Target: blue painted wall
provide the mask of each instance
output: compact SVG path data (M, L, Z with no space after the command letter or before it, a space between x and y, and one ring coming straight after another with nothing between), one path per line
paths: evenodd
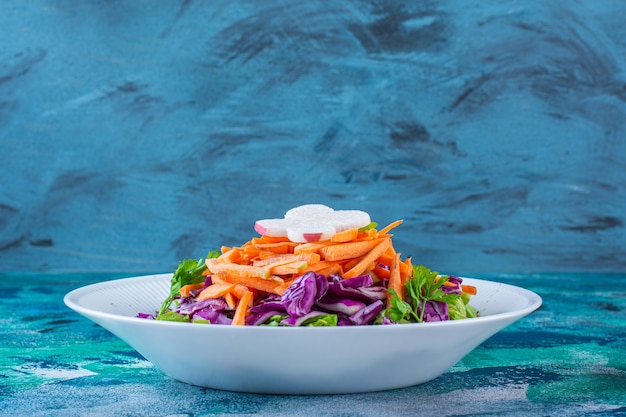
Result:
M453 273L560 271L626 271L626 24L625 1L493 1L489 2L364 0L329 1L121 1L36 0L0 2L0 271L171 271L182 257L201 257L216 246L240 244L252 236L255 219L280 216L292 206L313 202L368 211L381 225L400 218L406 221L395 233L396 246L406 255L439 271Z

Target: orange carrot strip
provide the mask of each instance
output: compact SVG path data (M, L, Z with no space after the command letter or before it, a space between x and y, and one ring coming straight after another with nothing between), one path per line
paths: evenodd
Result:
M358 236L359 230L358 232L358 228L353 228L340 232L339 232L332 236L330 240L333 242L347 242L355 240Z
M200 283L192 284L188 284L180 288L180 295L183 297L188 297L192 294L190 294L191 291L200 289L204 287L204 282Z
M393 222L379 231L378 230L378 234L379 236L387 234L390 230L402 224L403 220L397 220Z
M328 277L329 275L334 274L340 274L340 276L343 272L343 269L341 265L336 263L334 263L324 268L319 269L315 271L317 273Z
M378 232L374 229L370 229L363 231L359 231L356 240L369 240L378 238Z
M256 256L259 254L260 250L254 246L246 244L242 248L242 253L252 257Z
M378 263L385 265L389 267L392 265L394 258L395 255L390 255L386 253L385 253L378 258Z
M231 290L231 294L232 294L240 300L245 293L245 292L250 290L246 287L246 286L238 284L235 284L235 287Z
M362 257L358 257L360 258L354 258L349 260L343 265L343 269L346 271L350 270L351 269L355 266L361 261Z
M343 274L343 278L352 278L360 275L374 262L390 247L392 243L391 239L386 238L381 241L366 255L361 259L358 264L353 267Z
M305 261L310 265L312 265L316 263L321 261L321 257L319 254L315 253L303 253L305 254L300 254L298 257L299 259Z
M253 266L255 266L267 268L271 271L274 267L301 261L307 262L309 264L314 264L320 261L321 257L316 253L302 253L298 255L292 254L275 255L273 258L260 259L253 262Z
M280 254L293 253L293 247L298 245L298 243L287 241L282 242L272 243L265 243L255 244L255 247L260 250L269 250L275 253Z
M341 267L340 263L322 260L321 261L313 263L308 265L307 270L308 271L318 272L318 271L331 267L335 266L335 265L341 268Z
M476 295L477 293L477 289L475 286L465 285L461 285L461 289L466 293L472 295Z
M274 255L270 257L260 257L260 259L253 261L252 265L258 267L267 267L271 268L272 266L276 266L293 262L298 260L297 256L293 254L282 254L278 255L272 252L263 252L269 254Z
M391 267L389 280L388 284L388 288L394 290L400 298L400 299L404 299L404 286L402 283L399 264L400 264L400 254L397 254ZM389 292L387 300L387 306L391 308L391 299L393 296Z
M212 284L203 290L196 298L198 301L213 298L217 298L229 292L234 288L234 284Z
M295 281L295 278L290 278L292 279L285 280L284 283L274 288L274 293L280 295L282 295L287 288Z
M247 291L240 299L238 303L234 314L233 319L231 324L234 325L241 326L245 325L245 320L247 313L249 304L250 306L253 298L253 294L251 291Z
M390 270L376 266L373 270L375 274L379 277L384 279L388 279L390 276Z
M320 253L325 260L336 261L361 257L368 253L376 246L380 243L380 240L366 240L362 241L357 241L337 244L320 249Z
M395 258L396 253L394 247L390 246L380 258L379 256L378 262L388 266L390 267L392 264Z
M404 277L410 274L412 275L412 267L404 262L400 262L398 266L400 270L402 277Z
M257 252L258 252L254 258L261 260L278 256L276 253L268 250L258 250L257 248Z
M400 263L400 271L402 283L404 285L408 279L412 278L413 274L412 258L410 257L405 260L405 261Z
M224 300L227 304L230 309L236 308L237 304L232 292L227 292L229 293L224 294ZM245 286L244 289L245 287L247 291L247 289Z
M283 275L300 274L304 272L308 265L307 261L296 261L287 264L283 264L274 266L270 268L270 273L277 275Z
M223 252L221 256L220 254L219 259L225 262L236 263L241 257L241 250L238 248L231 248Z
M334 242L326 241L320 241L322 242L317 242L303 243L299 245L294 247L293 253L297 255L304 253L317 253L321 249L328 246L335 244Z
M230 283L224 280L220 275L221 274L214 274L211 276L211 280L213 284L230 284Z
M267 258L262 258L254 261L253 266L263 267L270 268L276 266L294 262L299 261L305 261L312 264L320 261L321 258L319 254L310 252L312 253L290 254L274 254L274 256Z
M285 283L285 281L278 277L272 276L268 279L254 277L244 276L233 274L219 273L218 276L223 280L230 283L243 285L249 288L272 293L279 294L275 289Z
M234 274L242 276L256 277L263 278L268 278L270 275L269 269L257 267L250 265L244 265L232 263L223 263L218 261L214 261L211 259L207 259L205 262L208 269L215 273L225 272L227 274Z
M286 242L290 240L286 237L275 237L267 236L263 235L263 236L253 238L250 242L252 244L260 244L273 243Z

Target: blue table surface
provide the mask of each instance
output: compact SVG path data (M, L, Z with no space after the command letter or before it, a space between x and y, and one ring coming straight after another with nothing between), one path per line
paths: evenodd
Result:
M21 274L1 274L0 414L20 416L183 416L268 415L276 416L487 415L521 416L536 415L626 415L626 274L534 274L524 275L494 274L483 278L525 287L539 294L545 303L539 310L498 333L469 354L439 378L421 385L390 391L347 395L309 396L258 395L220 391L190 386L168 378L120 339L67 308L63 303L63 295L75 288L100 281L124 277L130 275L82 274Z

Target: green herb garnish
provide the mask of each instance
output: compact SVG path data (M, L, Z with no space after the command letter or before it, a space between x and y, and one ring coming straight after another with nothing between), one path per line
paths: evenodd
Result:
M440 276L438 273L427 268L422 265L418 266L413 265L413 276L405 282L405 286L407 290L407 300L401 299L397 292L392 289L388 290L392 294L391 305L385 313L394 321L398 323L415 322L423 322L423 319L426 303L430 301L440 301L448 303L454 303L460 296L453 294L445 294L441 287L448 281L448 276Z
M370 222L369 224L363 227L359 228L359 231L363 232L368 230L375 229L378 225L378 223L374 222Z
M176 297L180 295L180 288L189 284L201 283L206 279L203 273L207 268L205 264L205 259L194 260L186 259L179 263L178 267L174 273L171 282L170 293L163 303L158 313L157 318L164 314ZM218 257L221 253L220 251L214 250L207 255L206 259Z

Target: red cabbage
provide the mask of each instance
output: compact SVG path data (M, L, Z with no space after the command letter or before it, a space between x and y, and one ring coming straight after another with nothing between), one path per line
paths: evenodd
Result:
M367 305L363 302L346 298L341 298L328 294L327 294L318 301L317 300L316 306L326 311L340 313L347 316L354 314L365 307Z
M312 318L328 314L324 312L318 311L312 311L304 315L297 317L292 316L284 319L280 322L281 325L290 326L299 326L306 321Z
M220 311L213 310L211 307L207 307L196 312L193 316L194 318L197 317L207 320L212 324L223 324L228 325L232 324L232 319L227 316L227 315Z
M363 275L347 279L343 279L340 275L332 275L331 278L333 282L341 282L344 287L350 288L354 288L356 289L364 287L370 287L373 283L372 277L368 274Z
M372 286L372 280L371 276L367 275L357 277L343 280L340 276L336 275L332 276L332 280L328 285L328 291L337 297L341 298L345 298L362 301L366 303L371 303L378 300L383 300L387 298L387 289L382 286ZM370 286L358 286L358 284L365 284Z
M315 303L327 292L329 284L327 278L323 275L317 274L314 272L307 272L296 279L283 294L281 301L287 312L290 316L295 317L303 316L309 313Z
M277 315L283 316L285 315L285 311L266 310L261 312L251 313L246 317L245 321L246 325L257 326L263 324L273 317Z
M369 324L375 320L383 308L383 302L379 300L361 309L355 313L348 317L348 319L352 324L357 325L365 325Z
M444 285L440 287L442 291L446 294L455 294L460 295L464 292L463 291L461 287L462 280L460 277L456 276L449 276L447 280L447 283L453 284L455 285Z
M186 297L181 300L177 308L172 310L183 315L187 315L192 316L198 311L206 308L210 308L215 311L224 310L229 308L227 303L222 299L208 299L199 301L195 301L192 297Z
M448 310L448 306L446 302L430 300L426 302L423 318L423 322L432 322L445 321L449 320Z

